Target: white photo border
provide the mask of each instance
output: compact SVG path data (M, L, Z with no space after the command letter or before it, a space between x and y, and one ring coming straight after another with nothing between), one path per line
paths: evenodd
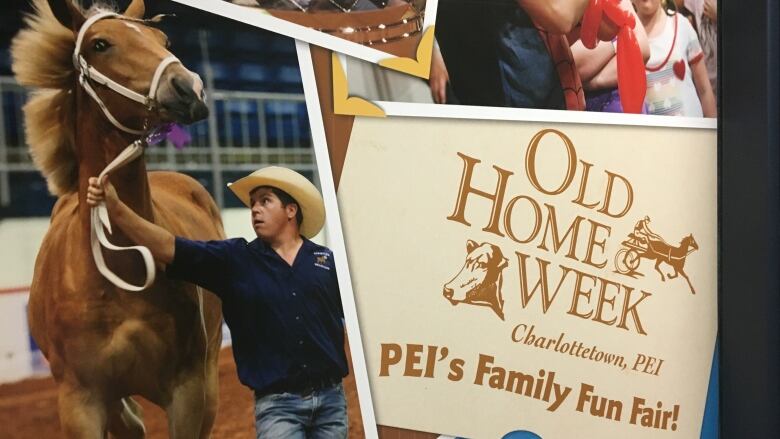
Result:
M312 140L322 193L326 209L326 231L331 240L331 249L334 255L341 297L355 378L365 437L369 439L378 438L369 382L351 278L348 263L336 193L327 145L323 120L321 114L312 61L307 43L297 40L296 45L300 68L310 74L302 75L302 79Z
M398 101L369 101L384 110L386 116L488 120L538 122L573 123L614 125L706 129L718 129L718 119L714 118L669 116L657 115L601 112L520 108L426 103L418 103ZM342 65L348 83L349 76L345 54L339 53ZM307 73L301 70L302 75Z
M375 101L374 103L385 111L386 116L486 120L536 122L575 123L586 124L617 125L704 129L718 129L717 119L619 113L609 113L585 111L554 110L460 105L414 103L387 101Z

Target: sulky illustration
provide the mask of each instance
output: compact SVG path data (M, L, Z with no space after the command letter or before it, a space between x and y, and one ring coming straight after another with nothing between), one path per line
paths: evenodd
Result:
M642 258L655 261L655 269L661 276L661 280L674 279L680 274L687 282L693 295L695 290L688 276L684 271L684 267L687 256L699 248L697 243L692 234L683 238L677 247L669 244L659 235L649 229L650 217L646 216L636 223L633 232L629 234L629 239L622 242L622 248L616 253L614 261L615 268L619 273L634 277L637 273ZM665 275L659 267L663 261L675 270L672 274Z

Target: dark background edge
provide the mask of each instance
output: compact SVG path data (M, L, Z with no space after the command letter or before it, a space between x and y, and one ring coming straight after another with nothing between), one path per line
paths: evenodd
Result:
M765 0L753 3L732 1L720 1L720 90L719 171L720 255L719 259L721 368L720 398L721 404L720 429L722 438L761 438L780 437L780 363L778 353L780 338L780 302L778 294L780 264L778 222L780 170L778 166L778 130L780 98L778 94L778 44L779 9L777 0Z

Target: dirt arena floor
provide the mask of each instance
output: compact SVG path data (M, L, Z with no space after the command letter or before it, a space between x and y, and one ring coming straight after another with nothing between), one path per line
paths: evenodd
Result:
M15 383L0 385L0 439L44 439L62 437L57 412L57 398L56 385L51 377L38 379L29 379ZM240 384L237 377L231 349L227 347L221 351L219 362L220 388L220 406L211 438L216 439L255 439L253 416L253 396L250 390ZM348 406L349 428L349 438L360 438L364 437L354 377L351 373L344 382ZM168 438L166 417L163 410L138 397L143 406L148 438Z

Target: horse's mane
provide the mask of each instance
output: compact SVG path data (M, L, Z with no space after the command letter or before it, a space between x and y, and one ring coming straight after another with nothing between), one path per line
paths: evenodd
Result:
M32 0L33 13L26 15L24 21L27 26L14 37L11 47L12 69L18 82L33 89L24 108L26 138L34 164L45 177L50 192L58 197L77 190L78 170L74 140L75 116L75 95L76 73L71 59L75 44L75 37L72 30L65 27L55 18L46 0ZM94 5L86 15L112 8L102 5Z

